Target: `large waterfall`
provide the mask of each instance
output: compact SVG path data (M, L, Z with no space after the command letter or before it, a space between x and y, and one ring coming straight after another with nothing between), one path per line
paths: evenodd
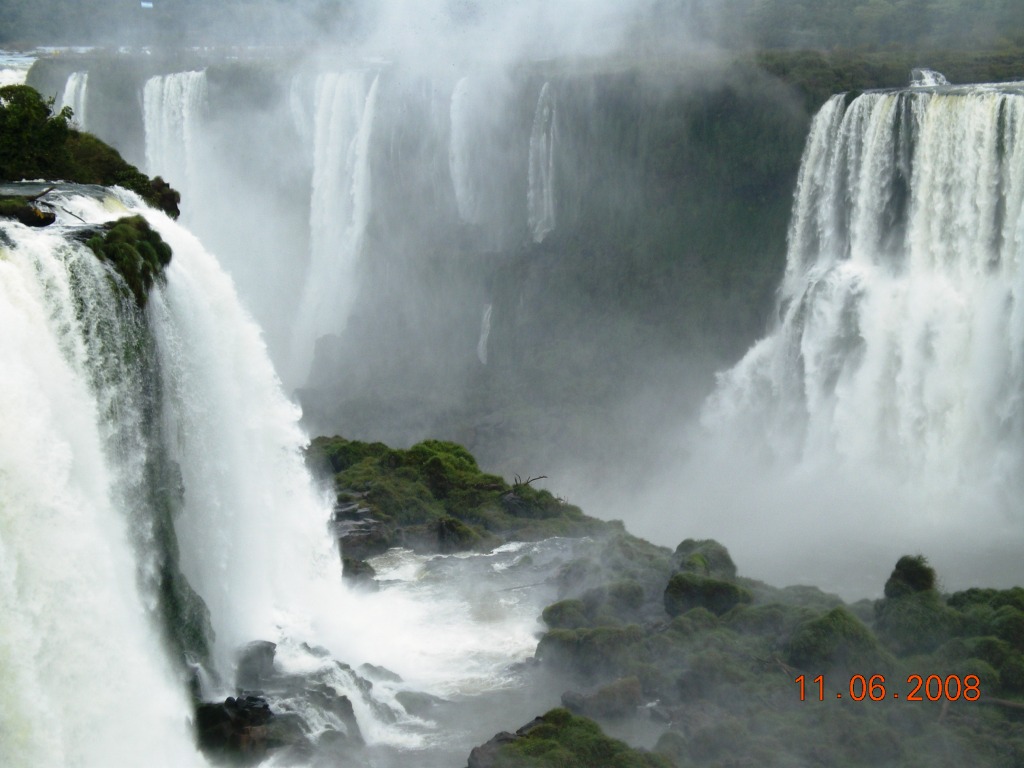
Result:
M1024 89L1014 86L916 87L904 91L833 97L814 119L802 161L791 222L788 257L775 326L720 382L704 411L703 422L734 462L732 483L741 486L759 471L767 472L778 499L752 492L745 503L760 511L757 527L801 536L807 557L823 557L823 541L814 542L815 516L827 521L833 541L846 535L851 551L872 540L882 550L896 542L928 551L929 542L947 542L939 556L964 561L946 571L953 579L993 577L1020 541L1020 481L1024 456ZM760 471L743 458L757 455ZM949 551L949 540L958 541L959 554Z
M187 206L192 200L192 192L198 187L202 166L199 135L201 114L206 102L206 76L204 71L188 71L153 77L146 82L143 92L146 158L147 171L152 175L162 174L182 193L183 201Z
M512 545L495 553L449 558L394 552L376 566L387 587L378 594L353 592L342 587L338 554L328 530L330 504L314 487L300 455L307 438L297 427L298 409L284 397L257 327L241 306L230 278L191 233L128 193L77 187L48 194L60 217L48 231L0 221L0 314L5 330L0 346L0 413L7 428L0 445L0 602L5 618L0 636L2 690L0 760L4 765L75 766L205 765L193 746L183 662L192 667L207 699L233 694L238 650L255 639L278 644L274 668L288 684L264 692L276 712L300 716L312 744L327 732L323 750L342 749L362 740L387 754L377 765L404 765L408 749L428 750L424 765L447 764L499 726L500 708L470 724L438 725L407 714L398 696L403 689L464 697L514 686L505 667L533 653L538 612L553 597L544 577L564 558L564 542ZM153 285L144 311L121 285L121 277L80 242L100 225L129 214L142 214L174 252L164 281ZM181 606L166 599L168 576L179 573L208 607L211 636L168 644L192 617L174 614ZM390 677L370 683L338 660L384 664ZM338 716L329 696L348 697L360 733ZM518 559L537 563L529 569L510 569ZM462 584L463 568L482 575ZM348 733L340 748L329 738ZM202 632L201 621L182 633ZM130 729L117 713L130 713Z
M379 76L362 70L320 75L316 81L312 197L310 225L311 243L310 260L293 336L293 369L304 376L312 363L314 342L323 334L341 332L347 323L354 291L355 272L361 252L369 216L371 175L369 157Z
M87 766L144 765L184 766L204 764L194 750L183 715L188 711L184 691L162 649L151 607L155 599L147 571L154 554L150 520L140 513L149 445L144 441L145 330L139 317L111 285L112 276L86 248L56 231L38 232L10 222L0 224L0 309L4 330L1 346L0 411L5 426L0 446L0 600L4 617L0 641L2 704L0 708L0 760L4 765ZM90 198L63 201L77 216L107 219L111 214ZM117 713L131 713L133 726L125 729ZM124 211L123 205L111 198L106 205Z
M535 242L540 243L555 226L555 208L554 175L555 147L557 135L557 121L555 96L550 82L545 82L539 94L530 140L528 184L528 205L529 225Z

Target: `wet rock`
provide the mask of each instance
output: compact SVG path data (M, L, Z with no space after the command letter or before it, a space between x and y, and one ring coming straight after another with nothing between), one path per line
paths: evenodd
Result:
M376 572L374 568L364 560L342 555L342 577L350 584L373 589L377 588L377 584L375 580Z
M484 744L472 750L468 760L468 768L492 768L496 766L503 747L517 739L516 735L506 732L500 732Z
M275 676L274 659L277 644L267 641L254 641L245 646L240 652L237 666L236 679L237 687L244 690L262 690L266 687L266 683Z
M344 735L349 743L361 745L365 743L357 722L352 703L347 696L338 694L331 686L321 683L313 683L306 688L304 698L321 711L333 714L344 726Z
M340 516L336 509L333 525L334 530L339 542L343 556L355 560L365 560L385 552L396 544L394 530L382 522L369 517L370 511L362 506L345 513L352 516Z
M445 700L439 697L420 692L408 691L402 691L396 694L395 698L410 715L421 716L428 715L430 711L441 704L445 703Z
M384 667L367 663L363 663L358 669L366 677L378 681L399 683L403 682L403 678L399 675Z
M268 704L262 697L245 696L240 698L229 697L221 703L201 703L196 708L196 729L199 746L208 754L227 757L243 764L254 764L265 758L271 749L293 745L306 740L300 725L290 724L287 718L278 718L272 713Z

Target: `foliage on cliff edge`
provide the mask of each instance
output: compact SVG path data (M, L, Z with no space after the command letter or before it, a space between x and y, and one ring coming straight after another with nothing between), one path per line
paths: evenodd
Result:
M11 85L0 88L0 180L45 179L109 186L118 185L135 192L152 205L176 217L180 195L158 176L152 180L135 167L123 160L118 152L90 134L77 131L68 124L74 114L68 106L54 113L52 100L45 100L37 91L26 85Z

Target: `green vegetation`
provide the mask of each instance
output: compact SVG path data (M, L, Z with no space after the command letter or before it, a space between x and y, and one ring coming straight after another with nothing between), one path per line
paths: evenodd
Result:
M0 87L0 180L45 179L109 186L118 185L136 193L148 202L173 216L177 215L180 196L159 177L152 180L122 159L118 152L90 134L82 133L71 128L69 122L73 115L68 106L54 114L52 101L46 101L35 89L22 85Z
M38 178L53 179L60 178L72 162L67 143L70 130L68 123L73 113L67 107L54 115L52 111L52 102L47 102L34 90L26 86L12 85L0 88L0 179L7 180L34 179Z
M801 623L790 637L785 649L788 662L799 669L811 669L824 672L838 668L854 673L868 668L883 673L891 668L891 662L882 651L878 642L867 627L843 607L838 607L825 614Z
M560 599L542 613L549 630L540 641L536 655L551 672L565 674L570 685L586 685L593 693L563 695L563 703L572 710L600 718L622 717L623 708L594 709L610 692L640 690L640 701L654 703L669 728L657 746L682 768L712 765L846 765L953 766L966 763L1010 768L1024 759L1024 726L1017 715L1024 702L1024 589L973 589L947 596L937 592L937 576L922 555L901 557L886 583L886 598L850 606L811 587L777 588L739 577L726 549L716 542L688 540L660 562L675 571L658 577L634 548L632 568L620 561L613 569L599 570L585 560L564 566ZM700 585L707 583L748 597L729 607L709 600L673 603L668 596L679 584ZM611 593L611 580L629 571L630 609L601 597ZM921 676L920 701L908 701L917 675ZM962 697L967 684L980 694L976 702ZM954 696L935 693L947 681ZM802 675L805 697L801 702L797 677Z
M585 516L578 508L520 479L510 485L501 478L481 471L472 455L456 443L434 440L423 441L406 450L392 449L383 444L319 437L312 442L306 458L314 468L333 477L339 507L352 509L363 520L368 518L385 527L384 541L435 551L454 551L487 548L508 540L534 540L555 536L579 536L602 532L609 524Z
M717 541L711 540L699 540L687 539L678 545L674 558L679 570L700 576L718 578L728 580L734 580L737 575L737 569L727 549Z
M742 603L750 603L753 597L748 590L729 582L705 577L690 573L678 573L673 575L665 589L664 598L666 612L673 617L697 608L704 608L717 615L722 615Z
M170 248L141 215L123 218L104 226L101 233L89 238L87 244L100 259L110 262L122 277L140 307L145 306L149 291L155 279L170 262L172 254Z
M576 716L565 709L554 709L518 731L517 737L503 743L489 764L495 768L674 768L673 763L664 756L630 748L626 743L605 736L597 724L585 718Z

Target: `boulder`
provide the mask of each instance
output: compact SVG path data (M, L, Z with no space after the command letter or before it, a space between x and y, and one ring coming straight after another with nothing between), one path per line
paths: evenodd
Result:
M255 641L248 644L240 651L236 671L236 686L243 690L257 691L262 690L266 687L267 682L275 676L274 661L276 649L276 644L268 641Z

